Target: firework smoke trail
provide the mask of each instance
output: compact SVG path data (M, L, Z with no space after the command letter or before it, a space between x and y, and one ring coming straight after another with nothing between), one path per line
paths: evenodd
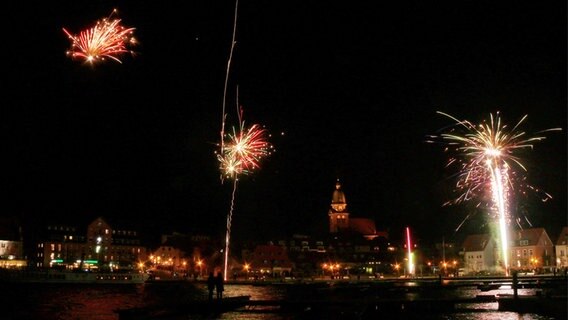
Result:
M72 34L64 28L62 29L72 42L71 49L66 53L73 58L82 59L92 64L109 58L118 62L123 63L117 57L129 51L126 46L137 43L133 36L133 32L136 28L128 28L120 25L121 19L112 19L112 15L116 12L116 8L107 19L105 18L96 22L95 26L86 30L82 31L77 35Z
M516 130L527 117L526 115L509 131L506 125L501 124L498 112L494 117L491 113L489 123L484 122L476 126L466 120L459 120L454 117L442 112L437 112L450 118L456 122L457 129L452 128L452 132L430 137L435 139L440 138L456 151L460 157L450 159L448 165L457 164L461 165L456 186L461 195L449 204L469 201L479 197L481 203L488 185L491 192L490 208L498 217L503 264L507 275L509 266L508 257L508 244L507 227L510 221L510 216L508 202L509 194L517 188L527 187L534 190L534 188L523 183L524 179L519 179L520 173L513 170L514 166L526 171L520 159L514 154L521 149L533 149L532 143L543 140L545 136L526 137L525 132ZM539 133L562 130L559 128L554 128L541 131ZM458 132L461 127L466 133ZM546 198L542 200L549 199L550 195L546 194Z
M232 59L234 49L236 42L235 40L236 36L237 14L238 12L238 0L236 0L235 3L234 19L231 46L229 56L227 63L226 73L225 77L223 97L222 104L222 117L221 121L220 142L220 151L222 155L224 151L225 126L226 116L225 110L226 102L226 97L229 75L230 67ZM220 178L223 179L223 177Z
M229 253L229 248L231 228L232 219L232 215L234 207L234 203L237 187L238 180L236 177L233 182L233 190L231 196L231 202L229 214L227 215L226 228L225 248L224 263L224 280L227 280L227 272Z
M243 173L243 166L240 158L236 157L235 153L229 152L227 153L225 149L225 129L226 113L225 109L226 105L226 97L231 63L235 45L238 7L238 0L235 0L235 7L234 14L232 38L229 56L227 63L224 85L222 104L222 111L220 137L220 151L217 156L218 160L221 163L220 168L222 173L220 177L222 184L225 176L234 179L230 209L227 218L224 259L224 271L223 275L225 280L227 280L227 272L231 223L238 178L239 174ZM237 110L238 108L238 97L237 99Z

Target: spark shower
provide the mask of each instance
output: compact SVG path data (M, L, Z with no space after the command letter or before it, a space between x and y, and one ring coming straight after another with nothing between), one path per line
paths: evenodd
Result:
M560 127L539 131L536 136L530 137L518 128L527 119L527 115L523 116L514 127L510 128L502 122L498 111L495 115L490 114L489 120L476 125L466 120L461 120L442 112L437 113L446 116L455 121L455 125L446 132L429 137L435 139L441 139L446 146L446 150L453 153L448 162L448 166L454 165L458 166L456 190L459 194L456 199L446 204L453 204L468 201L477 201L478 206L485 202L492 218L498 220L502 266L508 276L510 266L508 256L508 227L511 221L510 202L510 196L513 192L527 188L535 189L525 183L524 174L527 170L523 164L521 157L517 155L520 150L527 149L533 149L533 143L546 139L540 134L550 131L561 131ZM546 199L552 197L545 193Z

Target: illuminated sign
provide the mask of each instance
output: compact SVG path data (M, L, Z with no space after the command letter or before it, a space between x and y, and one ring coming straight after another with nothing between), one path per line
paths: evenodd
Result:
M98 264L98 260L84 260L83 263L92 264ZM75 262L80 263L81 263L81 260L78 260Z

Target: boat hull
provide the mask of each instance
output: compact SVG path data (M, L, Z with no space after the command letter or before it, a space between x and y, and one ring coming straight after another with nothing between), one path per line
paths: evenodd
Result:
M0 282L23 283L55 283L62 284L66 283L75 284L142 284L148 279L148 275L141 273L131 273L111 272L107 273L91 272L75 272L51 270L0 270Z

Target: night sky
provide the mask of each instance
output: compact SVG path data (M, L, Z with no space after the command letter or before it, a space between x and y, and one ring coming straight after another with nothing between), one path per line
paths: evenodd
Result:
M227 93L227 129L236 124L236 95L243 109L245 122L266 125L277 152L263 161L261 168L239 180L233 219L233 239L264 239L288 236L295 233L314 234L327 229L327 215L336 178L342 182L351 216L375 219L377 226L397 239L407 225L423 241L436 241L484 231L486 216L467 205L442 207L455 185L442 147L426 143L426 137L454 123L450 119L437 114L437 110L477 123L499 110L503 121L513 125L527 113L528 118L521 128L529 133L555 127L564 128L520 155L527 168L527 180L551 193L553 200L542 204L537 197L522 198L517 205L536 227L545 227L553 238L567 222L567 97L566 2L530 3L481 1L444 4L434 1L400 3L243 0L239 3L236 40ZM231 40L235 2L229 1L188 1L182 5L139 0L135 1L12 1L3 7L2 27L4 34L1 107L0 112L0 190L2 197L0 216L14 216L29 224L56 222L85 223L100 215L150 234L175 231L223 234L233 184L221 181L215 153L221 127L223 88ZM122 64L111 61L91 66L65 56L71 44L61 28L77 33L108 14L117 7L123 25L136 28L136 56L121 56ZM460 230L454 231L468 214L472 215Z

